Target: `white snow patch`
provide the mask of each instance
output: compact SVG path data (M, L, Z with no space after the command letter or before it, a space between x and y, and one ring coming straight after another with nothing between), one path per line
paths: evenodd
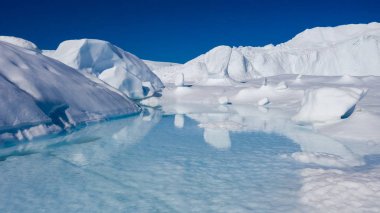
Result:
M175 86L180 87L184 86L184 75L183 73L179 73L176 78L175 81Z
M228 97L224 96L220 97L218 99L219 104L224 105L229 104L230 103Z
M328 153L322 153L314 152L316 153L308 152L296 152L291 154L291 156L293 159L302 163L306 163L310 164L311 163L321 165L321 166L338 167L358 166L363 165L363 162L353 161L348 161L340 156Z
M351 113L353 113L354 108L357 103L365 94L367 90L366 89L350 88L337 88L323 87L321 88L308 90L305 95L302 104L301 108L299 111L292 119L298 122L323 122L335 120L350 116Z
M38 52L40 52L40 51L37 46L33 42L20 38L12 36L0 36L0 41L6 42L16 46L21 47L26 49L31 50Z
M56 50L50 56L84 73L95 75L105 82L126 94L131 98L136 99L141 99L161 90L163 86L160 80L148 67L143 61L134 55L119 48L106 41L91 39L82 39L80 40L69 40L62 42ZM143 82L149 82L152 86L147 92L143 85Z
M369 24L357 24L345 25L334 27L318 27L301 32L289 41L275 46L271 45L262 47L240 47L218 46L182 65L170 66L158 69L160 76L165 83L173 83L175 78L176 73L183 73L188 82L201 83L211 79L217 79L224 78L239 82L244 82L264 76L272 76L282 74L291 74L337 76L348 75L355 76L380 75L380 31L380 23L371 23ZM300 83L301 79L297 78L296 82Z
M268 98L266 97L264 98L259 100L257 103L259 106L263 106L269 104L270 102Z

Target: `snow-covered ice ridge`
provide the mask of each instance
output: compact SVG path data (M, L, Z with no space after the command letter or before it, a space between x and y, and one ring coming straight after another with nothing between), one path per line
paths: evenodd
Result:
M306 30L287 42L275 46L271 44L261 47L240 47L218 46L206 53L197 57L182 65L177 65L158 68L153 70L161 79L164 82L173 83L178 72L184 73L186 81L194 83L204 83L211 79L226 79L239 82L244 82L248 80L264 76L272 76L282 74L295 74L314 75L337 76L348 75L355 76L380 75L380 23L373 23L365 24L353 24L334 27L318 27Z
M44 54L60 61L71 67L75 68L83 73L91 79L93 76L97 77L108 84L124 93L129 97L133 99L139 99L148 97L159 91L163 88L163 85L159 78L155 75L143 61L134 55L106 41L91 39L82 39L78 40L68 40L61 43L55 51L43 51Z
M143 61L151 70L155 70L165 67L174 66L179 65L179 63L167 62L162 62L147 60L143 60Z
M76 70L62 63L43 55L38 51L36 46L22 40L12 38L10 43L0 41L0 130L0 139L10 139L14 138L21 139L30 139L35 136L57 131L84 122L97 120L115 116L120 116L139 112L140 108L132 101L118 91L100 81L98 82L91 81Z

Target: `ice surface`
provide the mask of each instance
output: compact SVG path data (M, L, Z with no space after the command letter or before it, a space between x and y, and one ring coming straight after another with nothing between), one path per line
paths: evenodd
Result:
M307 212L380 212L380 207L377 203L380 198L380 167L376 165L376 167L367 171L355 172L349 172L333 169L304 169L301 173L304 179L303 181L303 185L300 191L300 199L303 204L312 207Z
M0 41L6 42L14 45L17 46L30 50L37 51L35 52L40 52L40 51L36 45L30 41L21 38L10 36L0 36Z
M371 23L369 24L357 24L345 25L334 27L319 27L307 30L297 35L289 41L275 46L255 47L237 47L219 46L200 56L182 65L164 67L153 71L158 74L163 82L170 83L174 82L175 75L179 72L184 73L186 79L190 82L198 83L207 81L211 79L225 78L240 82L244 82L262 76L271 76L283 74L300 74L315 75L336 76L349 75L353 76L380 75L380 44L380 23Z
M175 85L175 86L179 87L184 86L184 77L183 73L179 73L176 78L174 83Z
M106 41L91 39L83 39L79 40L68 40L61 43L53 53L47 52L48 56L52 57L68 65L85 73L94 75L113 87L118 89L129 96L130 98L139 99L149 96L154 93L160 91L163 86L160 80L148 67L143 61L134 55L119 48ZM143 84L148 81L151 86L147 87Z
M259 100L257 104L260 106L262 106L266 105L270 103L269 99L266 97L264 98Z
M178 63L168 62L162 62L147 60L143 60L143 62L150 68L148 69L155 70L159 70L161 68L172 66L179 65Z
M321 88L308 90L306 93L302 103L300 111L292 119L299 122L323 122L342 119L343 118L348 118L353 112L357 103L366 93L366 89L350 88L335 88L323 87Z
M138 112L140 108L127 98L106 88L106 87L89 80L75 70L57 61L42 55L36 52L15 46L4 42L0 42L0 86L1 90L0 117L0 129L25 128L39 124L53 124L61 127L65 127L84 122L102 119L115 116L119 116Z

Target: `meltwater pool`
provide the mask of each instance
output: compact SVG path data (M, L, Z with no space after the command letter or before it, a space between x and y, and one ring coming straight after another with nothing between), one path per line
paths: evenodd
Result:
M345 153L345 149L336 144L331 147L318 147L313 149L325 154L324 161L353 163L348 168L336 163L313 162L311 157L307 163L301 160L306 157L298 154L311 150L315 144L308 145L305 139L322 140L311 131L303 127L290 129L280 120L275 121L265 120L256 116L245 116L229 113L205 113L165 115L159 110L146 109L141 115L93 124L63 134L27 142L2 142L0 150L0 212L7 212L240 212L308 212L312 210L318 211L319 205L313 205L312 189L305 189L309 176L305 176L305 171L322 169L337 168L343 172L355 172L363 159L358 159Z

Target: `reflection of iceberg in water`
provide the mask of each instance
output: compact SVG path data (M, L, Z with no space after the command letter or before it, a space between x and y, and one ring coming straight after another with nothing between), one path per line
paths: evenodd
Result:
M162 115L161 111L145 108L139 115L103 122L91 124L83 128L64 135L48 139L44 138L31 142L18 144L7 148L0 149L0 158L4 159L9 156L18 155L23 155L41 152L50 152L50 150L61 150L57 155L62 155L62 149L66 146L73 145L77 145L70 148L70 153L67 153L67 160L71 161L75 164L78 162L92 161L90 162L105 160L105 156L109 156L109 153L121 151L131 145L140 141L160 120ZM104 148L102 143L108 143L106 151ZM81 146L81 144L86 145L92 142L91 146Z
M217 129L205 128L204 131L204 138L205 142L217 149L223 150L228 149L231 147L231 142L230 138L229 131L221 129Z
M280 134L291 139L296 143L300 145L301 151L287 157L305 163L313 163L325 166L342 167L363 165L363 153L355 153L355 149L351 149L349 144L341 142L315 132L312 128L297 125L289 119L293 114L275 109L266 109L264 113L263 109L259 109L255 107L247 105L226 105L227 111L217 112L215 107L210 113L204 112L200 112L198 108L193 113L189 107L186 115L199 123L200 127L205 129L204 138L207 143L218 149L223 148L225 149L233 145L229 137L229 131L238 132L260 132ZM180 111L185 112L182 106Z
M174 123L175 127L179 128L183 128L184 126L185 119L183 114L176 114L174 118Z

